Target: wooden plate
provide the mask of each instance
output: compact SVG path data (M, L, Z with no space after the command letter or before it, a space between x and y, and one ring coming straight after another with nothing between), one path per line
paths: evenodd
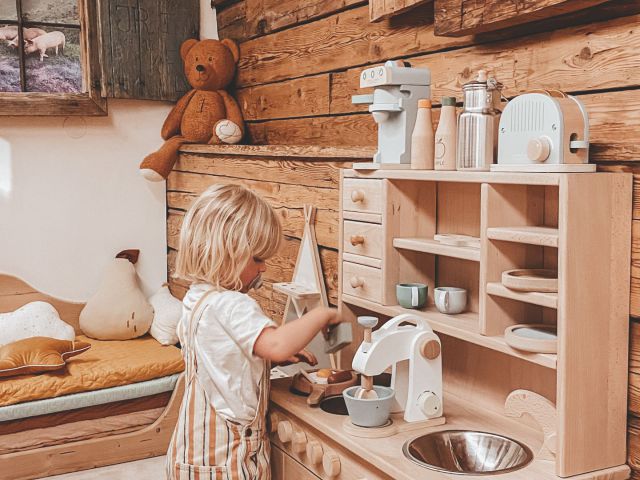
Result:
M511 326L506 329L504 334L505 342L512 347L520 350L537 353L557 353L557 328L555 325L539 324L519 324Z
M506 287L514 290L536 292L557 292L558 286L557 271L548 269L515 269L502 272L502 284Z

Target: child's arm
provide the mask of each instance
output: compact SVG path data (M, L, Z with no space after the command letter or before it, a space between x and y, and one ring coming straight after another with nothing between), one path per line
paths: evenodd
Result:
M264 359L277 363L285 361L303 349L313 338L317 333L330 325L341 323L336 309L320 307L311 311L299 318L276 328L272 327L264 329L258 337L254 345L254 354Z

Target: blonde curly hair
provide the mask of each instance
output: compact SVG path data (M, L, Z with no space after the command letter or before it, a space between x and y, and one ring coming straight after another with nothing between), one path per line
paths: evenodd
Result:
M205 282L220 288L239 291L242 287L240 276L251 257L266 260L277 252L282 236L282 228L277 215L268 203L261 197L243 186L217 184L210 187L197 198L185 216L180 235L175 276L191 282Z

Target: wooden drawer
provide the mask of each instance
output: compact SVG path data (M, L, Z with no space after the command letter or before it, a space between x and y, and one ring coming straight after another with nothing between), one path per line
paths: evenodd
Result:
M344 261L342 265L342 276L343 284L342 289L344 294L355 296L376 302L382 304L382 271L379 269Z
M383 210L383 189L382 180L364 179L344 179L342 191L342 206L343 210L381 214Z
M383 227L379 225L360 222L348 221L344 221L343 228L343 235L344 239L343 248L344 252L381 259L382 258L383 234Z

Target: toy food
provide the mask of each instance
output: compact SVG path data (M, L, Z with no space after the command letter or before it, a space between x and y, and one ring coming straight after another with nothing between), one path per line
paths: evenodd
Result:
M325 368L323 369L319 369L316 373L317 377L323 378L327 378L333 373L331 369Z

